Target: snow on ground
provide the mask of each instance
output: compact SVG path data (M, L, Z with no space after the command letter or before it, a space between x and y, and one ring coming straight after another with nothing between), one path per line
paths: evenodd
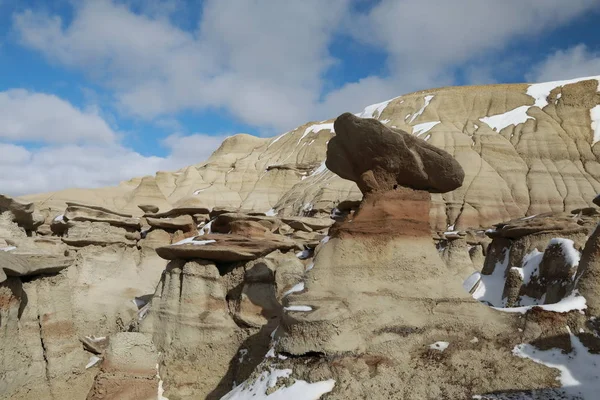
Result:
M527 110L531 107L529 106L521 106L507 112L487 117L480 118L480 121L487 124L492 129L499 132L503 129L511 125L517 125L523 123L529 119L535 119L527 114Z
M600 75L595 77L586 77L573 79L569 80L557 81L534 84L530 85L527 90L526 94L534 98L536 103L533 105L542 108L548 105L547 98L551 91L557 87L561 87L565 85L587 80L594 79L598 80L599 84L599 88L598 91L600 91Z
M357 116L363 118L376 118L380 117L382 113L389 104L392 101L398 98L398 97L379 103L368 106L360 113L354 114Z
M539 251L535 247L532 251L524 256L522 262L522 267L512 267L518 269L521 275L523 280L523 284L526 285L534 278L538 276L539 272L539 266L542 260L544 253Z
M522 344L515 346L512 352L515 356L530 359L535 362L560 371L560 377L558 378L565 393L571 396L579 396L585 400L593 400L598 399L598 394L600 391L600 354L592 354L583 344L577 336L572 334L567 326L567 330L571 340L572 351L566 354L560 349L540 350L529 344Z
M92 367L98 363L98 362L102 359L96 356L97 355L92 355L89 359L89 361L87 365L86 364L85 369L88 369Z
M11 251L17 249L17 247L13 246L7 246L9 247L4 247L0 248L0 251L2 251L6 252Z
M64 215L61 214L61 215L56 216L53 221L59 222L60 221L64 221Z
M487 303L495 307L505 307L505 301L502 297L505 283L505 272L509 262L509 257L510 249L506 248L504 250L505 256L503 262L497 262L491 275L481 275L479 283L472 295L478 301Z
M424 97L424 104L420 110L413 114L410 120L409 119L409 123L412 123L417 117L421 115L434 97L433 95L428 95Z
M590 110L591 121L591 127L593 132L594 132L592 145L593 145L599 141L600 141L600 105L597 105Z
M212 240L195 240L196 237L190 237L192 238L187 238L173 244L174 245L182 245L186 244L199 245L204 245L217 242L215 241L217 240L210 239Z
M303 291L305 289L305 285L304 282L300 282L292 287L292 288L285 292L284 292L282 297L285 297L289 295L290 294Z
M419 124L414 125L413 128L413 135L419 136L427 132L440 123L442 122L440 121L434 121L432 122L427 122Z
M429 345L430 350L431 349L438 350L442 352L447 349L448 345L449 347L449 342L442 341L439 341Z
M332 133L335 133L333 125L333 122L329 123L324 123L312 125L306 128L303 134L299 140L298 139L298 144L309 134L312 132L316 132L317 133L323 130L328 130Z
M272 208L266 212L265 215L268 216L275 216L277 215L277 211L273 208Z
M470 293L474 286L480 281L481 275L479 272L475 272L469 276L463 283L463 287L466 291Z
M314 262L310 264L306 267L305 272L307 272L313 269L314 267Z
M312 311L312 307L304 305L291 305L293 306L284 307L284 311L288 311L307 312Z
M297 257L298 258L302 260L309 258L311 254L311 250L310 249L306 249L302 251L297 253L296 255Z
M283 386L268 395L267 390L271 388L275 388L279 379L284 379L289 378L292 373L291 369L272 369L262 372L260 376L253 381L249 380L239 385L220 400L318 400L323 394L331 392L335 385L335 381L330 379L325 381L311 383L301 380L296 380L289 386Z
M156 378L159 379L157 394L157 400L169 400L169 399L163 396L164 392L163 386L163 382L160 376L159 371L159 364L156 364Z
M535 306L546 311L561 313L564 313L572 311L578 311L583 312L587 307L585 297L581 296L576 290L573 293L556 303L551 304L535 305L536 304L517 307L510 307L506 308L500 307L493 307L494 309L505 312L514 313L519 313L524 314Z
M322 240L321 238L320 244L324 244L328 242L330 240L330 236L325 236Z

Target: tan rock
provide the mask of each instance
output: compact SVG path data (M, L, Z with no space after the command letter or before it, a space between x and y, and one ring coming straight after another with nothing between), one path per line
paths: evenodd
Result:
M136 246L136 240L140 232L132 232L120 227L113 226L105 222L96 222L84 221L82 222L68 222L68 230L66 236L62 237L63 242L69 245L74 246L101 245L120 244L132 246Z
M80 221L105 222L113 226L116 226L139 230L141 225L139 218L132 218L131 215L119 213L105 209L101 207L89 206L81 205L70 203L67 208L64 214L64 218L68 221Z
M195 229L195 223L190 215L179 215L181 216L170 218L160 218L146 217L148 224L152 227L160 229L173 230L182 230L186 232L191 231Z
M298 247L296 243L278 235L272 235L267 237L254 239L238 235L210 234L208 235L198 236L193 240L188 241L185 243L176 243L169 246L160 247L155 250L160 257L169 260L181 259L185 260L200 259L225 262L252 260L272 252L279 249L284 250L288 250Z

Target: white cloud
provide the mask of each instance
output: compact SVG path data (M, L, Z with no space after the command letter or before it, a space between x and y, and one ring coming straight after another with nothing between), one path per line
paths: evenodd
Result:
M488 71L481 71L482 61L488 53L500 51L514 40L526 40L559 27L588 11L599 8L598 0L576 0L566 2L562 0L458 0L454 1L440 0L382 0L365 14L353 17L345 22L345 30L358 41L384 50L388 58L389 77L384 78L372 77L351 83L329 94L327 104L332 111L343 111L338 106L345 103L347 111L357 110L367 105L358 94L364 92L374 97L379 95L379 101L405 93L454 83L453 69L467 66L466 77L470 83L484 84L494 83L493 74ZM469 63L474 61L479 67L479 73L468 69ZM349 92L354 93L353 97L344 96ZM395 93L390 96L391 89Z
M326 50L329 40L344 14L348 0L285 2L274 0L251 2L243 0L209 0L205 2L198 32L189 32L181 29L170 21L132 12L128 7L103 0L82 2L76 9L73 21L66 26L61 18L29 10L14 16L14 25L24 44L41 52L54 61L89 72L114 90L119 105L129 112L147 119L188 109L201 109L209 107L225 107L247 123L284 128L301 123L308 118L320 95L321 75L333 60Z
M383 0L362 13L352 9L352 0L282 2L278 0L208 0L204 2L196 31L183 30L170 15L186 8L180 0L130 0L117 4L108 0L86 0L76 4L73 21L67 25L59 17L31 11L14 15L14 26L24 44L43 53L53 60L91 74L113 90L119 109L144 118L169 117L183 110L224 109L245 122L264 128L289 129L308 120L331 117L342 111L356 111L371 103L412 91L453 83L452 73L456 68L485 57L486 53L501 50L515 39L524 40L554 29L598 6L598 0L456 0ZM342 30L359 41L384 51L387 55L388 76L369 76L323 95L323 74L334 61L328 48L335 33ZM493 79L493 74L471 72L468 77L479 84Z
M534 66L527 75L527 79L532 82L539 82L560 80L590 76L594 76L600 74L600 52L593 52L588 49L585 44L580 44L564 50L559 50L548 56L545 60Z
M200 163L209 157L211 153L219 147L225 136L198 134L186 136L172 135L163 140L163 146L169 151L166 157L144 156L118 143L118 137L98 114L81 112L66 101L57 97L18 89L0 93L0 187L3 194L18 195L51 191L72 187L89 188L115 185L122 181L138 176L151 175L160 170L174 170L188 165ZM12 143L6 143L6 140L29 141L43 143L41 147L28 148Z
M111 128L100 116L96 110L90 109L85 111L77 109L69 103L53 95L41 93L33 93L23 89L12 89L0 93L0 140L19 141L32 141L50 143L113 142L117 135Z

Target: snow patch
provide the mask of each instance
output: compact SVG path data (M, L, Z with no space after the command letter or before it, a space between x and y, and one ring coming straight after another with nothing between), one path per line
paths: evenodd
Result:
M265 215L268 216L275 216L277 215L277 211L273 208L272 208L266 212Z
M473 291L472 297L481 302L485 302L495 307L505 307L505 300L502 296L505 283L505 272L509 262L509 257L510 249L506 248L504 250L504 260L497 262L491 275L482 275L479 284L474 292Z
M288 311L307 312L312 311L312 307L304 305L291 305L293 306L284 307L284 311Z
M434 97L433 95L428 95L424 97L424 104L421 109L414 114L413 115L410 120L409 123L412 123L417 117L421 115Z
M600 139L600 105L597 105L590 110L591 121L591 127L593 132L593 141L592 145L596 144Z
M61 221L64 221L64 215L62 214L57 216L52 220L57 222Z
M289 131L288 131L275 138L275 139L271 141L267 147L267 149L272 145L281 139L285 136L291 132Z
M572 351L566 354L560 349L540 350L529 344L521 344L516 346L511 352L517 357L529 359L535 362L560 371L560 377L558 378L565 393L574 397L579 396L585 400L590 400L597 399L600 388L600 355L590 353L577 336L572 334L569 328L567 327L571 343Z
M584 78L579 78L568 80L557 81L533 84L528 87L526 94L534 98L535 100L534 106L541 108L543 108L548 105L547 98L552 90L558 87L561 87L565 85L587 80L594 79L598 80L600 89L600 77L582 77Z
M330 240L330 236L325 236L322 240L321 238L320 244L324 244L328 242Z
M326 123L322 124L318 124L312 125L306 128L303 134L299 140L298 139L298 144L309 134L312 132L316 132L317 133L323 130L328 130L332 133L335 133L333 125L333 123Z
M449 342L439 341L429 345L430 350L431 349L438 350L442 352L447 349L448 345L449 347Z
M157 400L170 400L162 395L164 394L163 382L160 376L159 371L159 364L156 364L156 378L159 379L157 394Z
M481 278L481 274L479 272L475 272L469 276L463 283L463 287L469 294L473 288L478 284Z
M197 195L202 192L210 188L210 186L205 188L199 189L193 192L193 195Z
M493 307L494 309L505 312L514 313L519 313L524 314L534 307L538 307L546 311L561 313L566 313L572 311L578 311L583 312L587 307L585 297L581 296L576 290L573 293L556 303L551 304L535 305L535 304L526 306L505 308L499 307Z
M0 247L0 251L2 251L6 252L11 251L17 249L17 247L13 246L10 246L1 248Z
M300 282L287 291L283 293L283 297L285 297L289 295L290 294L303 291L305 289L305 285L304 282Z
M86 364L85 369L88 369L92 367L98 363L98 362L102 359L96 356L97 355L92 355L89 359L89 361L87 365Z
M564 238L554 238L550 240L549 245L559 245L566 260L572 268L578 265L580 260L580 253L575 249L573 240L568 239Z
M433 128L435 126L441 123L441 121L434 121L432 122L427 122L419 124L414 125L413 128L413 134L417 136L419 136L427 132Z
M367 106L361 113L354 114L357 116L363 118L376 118L380 117L382 113L389 104L392 101L398 98L398 97L379 103Z
M212 234L211 226L212 224L212 220L211 220L202 227L199 232L198 236L200 236L208 234Z
M248 380L238 386L220 400L316 400L325 394L331 392L335 385L335 380L329 380L312 383L302 380L293 380L294 383L289 386L283 386L268 395L267 390L276 386L279 379L289 378L292 373L292 369L271 369L263 372L254 381Z
M296 255L297 257L298 258L302 260L309 258L311 254L311 250L307 249L306 249L302 251L297 253Z
M529 106L521 106L507 112L487 117L480 118L480 122L481 121L489 126L494 130L499 132L503 129L511 125L517 125L523 123L529 119L535 119L527 114L527 110L531 107Z

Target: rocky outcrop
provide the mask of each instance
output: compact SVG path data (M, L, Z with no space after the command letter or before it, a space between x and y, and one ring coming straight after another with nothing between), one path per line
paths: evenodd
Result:
M451 154L465 171L465 182L460 188L449 193L432 195L431 227L443 233L449 225L458 230L483 227L521 217L549 212L562 212L593 206L592 200L600 190L600 147L595 143L590 110L599 104L598 77L530 85L525 84L443 88L416 92L368 107L357 116L376 118L391 130L401 130ZM35 201L41 208L64 209L64 201L96 202L109 208L139 215L138 204L154 204L164 210L189 202L209 209L215 206L275 213L281 216L325 216L343 200L361 200L361 194L354 182L342 179L326 168L326 142L331 139L335 130L332 120L305 124L275 138L263 139L241 134L228 138L208 161L170 173L161 171L153 177L135 178L114 188L70 191L24 197L27 202ZM402 162L418 159L411 155Z
M481 273L476 272L470 279L475 298L497 307L516 307L557 303L572 293L579 280L576 276L580 259L580 254L590 235L600 219L600 214L594 210L585 214L575 209L573 213L549 213L528 217L499 224L485 233L493 239L487 251L487 255ZM495 285L495 290L485 289L490 285Z
M93 385L86 399L91 400L155 400L160 394L158 385L162 385L158 378L158 355L150 337L139 333L129 332L123 332L111 336L108 348L105 353L101 366L101 371L96 377Z
M510 350L522 340L539 339L543 336L537 323L498 313L477 303L462 287L462 279L445 267L432 241L429 222L430 196L428 192L390 183L386 190L368 190L357 211L330 229L330 238L318 247L312 264L307 268L302 285L286 293L282 300L285 312L274 343L276 351L284 357L266 359L256 372L258 378L265 371L292 370L294 379L312 382L313 387L327 387L328 399L364 398L437 398L443 396L454 398L468 398L476 394L506 390L544 388L552 384L554 374L551 370L511 356ZM490 363L495 369L463 369L467 359L469 364ZM384 135L380 143L376 134L370 138L372 149L377 150L377 144L388 145ZM252 378L233 392L242 392L257 382ZM349 153L346 165L352 165L353 156ZM524 332L520 338L514 336L516 330ZM528 368L529 374L514 373ZM398 176L402 171L393 170ZM364 179L358 173L356 179ZM472 382L468 385L459 382Z
M5 195L0 194L0 214L7 212L10 214L12 221L17 223L20 226L27 230L33 230L44 223L44 216L35 211L35 207L33 203L22 202Z
M187 239L169 246L162 247L155 249L158 255L168 260L182 259L186 260L197 259L210 260L220 262L230 262L252 260L277 250L289 250L298 246L296 242L287 239L278 235L271 235L260 238L251 238L239 235L219 234L210 234Z

